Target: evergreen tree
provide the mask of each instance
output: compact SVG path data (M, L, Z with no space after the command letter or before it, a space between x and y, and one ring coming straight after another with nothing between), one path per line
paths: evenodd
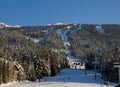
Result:
M3 79L2 77L3 83L7 83L7 65L5 59L3 62L3 68L2 66L3 70Z
M34 81L35 81L37 77L36 78L36 73L34 67L34 65L30 65L29 76L29 80Z
M31 81L35 81L36 79L36 74L34 69L31 69L31 75L30 79L31 77Z
M1 59L0 61L0 85L2 82L2 64L3 66Z
M7 73L7 82L9 82L9 71L10 73L9 68L9 62L8 62L6 67L7 71L6 69Z

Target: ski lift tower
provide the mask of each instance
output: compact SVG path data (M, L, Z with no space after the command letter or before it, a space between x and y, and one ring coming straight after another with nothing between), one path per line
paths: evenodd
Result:
M114 64L114 68L118 68L119 72L119 85L120 83L120 63L119 62L115 62Z
M96 60L98 59L96 57L94 62L91 63L94 64L95 74L94 78L96 81L96 77L97 69L97 65L100 63Z

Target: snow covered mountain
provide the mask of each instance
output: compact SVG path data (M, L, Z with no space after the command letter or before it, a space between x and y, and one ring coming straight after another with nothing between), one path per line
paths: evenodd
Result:
M70 55L68 53L72 54L72 56L74 56L78 58L82 58L86 55L90 55L90 53L99 53L99 50L102 53L104 53L104 51L108 50L109 46L110 48L114 48L114 41L118 40L119 42L120 33L119 35L120 30L120 26L119 25L105 24L79 24L75 25L73 24L69 24L57 23L56 25L42 26L31 26L31 29L35 29L36 30L32 30L36 32L40 30L42 34L44 33L44 35L41 36L43 37L38 37L34 39L41 38L43 39L38 43L44 46L43 41L46 41L46 44L44 45L48 46L55 51L59 53L63 53L63 51L66 55ZM22 27L22 29L30 29L30 27ZM40 36L39 33L35 35L38 36ZM110 43L112 44L107 44ZM86 53L88 54L85 54Z
M80 77L78 75L76 76L72 75L74 79L72 80L71 78L71 82L77 82L81 84L76 85L76 83L73 85L78 86L82 86L81 82L85 83L81 79L83 75L84 69L91 69L91 70L95 68L95 65L93 64L95 61L100 62L96 65L96 69L99 71L105 71L103 79L107 79L106 78L110 81L118 81L117 71L110 67L113 67L113 62L116 61L120 62L119 59L120 50L119 52L120 44L120 25L98 24L61 24L63 23L52 24L44 26L22 26L18 28L13 28L13 26L7 25L1 22L0 27L5 28L0 30L0 39L1 41L0 46L1 46L0 50L1 54L0 53L1 58L8 57L7 59L12 60L10 61L16 60L20 62L22 67L24 68L26 76L28 80L35 81L37 77L37 79L43 78L45 76L54 76L58 74L60 70L67 67L71 68L73 69L64 69L62 74L68 73L68 75L71 75L74 71L81 74ZM89 82L93 81L94 86L99 86L95 84L96 82L90 79L94 77L93 76L94 72L93 72L89 74L88 79L90 75L89 80L85 81L86 84L82 84L89 87ZM57 76L51 81L56 81L61 82L57 78ZM105 72L109 73L112 76L107 76ZM44 84L47 84L50 82L49 78L47 78L48 82ZM28 84L25 82L21 83L26 85ZM60 83L59 85L61 85L65 86L66 85ZM59 76L63 77L67 78L64 76L59 75ZM109 70L114 70L109 72L108 72ZM34 85L31 83L30 81L30 85ZM14 67L16 70L17 71L16 67ZM56 82L55 82L55 86L56 86ZM33 66L30 68L28 67ZM114 72L115 70L115 73L111 73ZM79 78L78 80L77 77L79 77ZM15 77L18 78L18 76ZM8 27L6 28L3 27ZM40 85L43 83L39 84ZM14 87L14 83L13 86Z
M4 23L0 22L0 28L4 28L5 27L10 28L11 27L16 28L20 28L20 26L18 25L8 25Z

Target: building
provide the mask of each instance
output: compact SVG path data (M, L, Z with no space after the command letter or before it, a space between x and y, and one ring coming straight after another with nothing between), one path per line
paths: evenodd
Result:
M85 69L85 62L84 62L79 59L72 59L68 57L67 57L69 64L70 68L75 69Z

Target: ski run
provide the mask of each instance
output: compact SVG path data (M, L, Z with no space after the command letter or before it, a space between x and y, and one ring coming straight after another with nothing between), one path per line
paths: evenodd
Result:
M108 87L108 86L107 86L103 84L104 82L101 78L101 77L100 73L97 73L96 78L97 76L96 80L94 79L95 73L94 71L88 71L87 69L86 73L88 74L85 74L85 70L75 69L65 69L61 70L59 74L57 76L53 77L45 77L39 81L40 80L38 80L34 82L27 81L17 82L12 82L5 84L0 85L0 87ZM118 84L113 83L109 83L109 86L110 87L116 87L114 86Z

